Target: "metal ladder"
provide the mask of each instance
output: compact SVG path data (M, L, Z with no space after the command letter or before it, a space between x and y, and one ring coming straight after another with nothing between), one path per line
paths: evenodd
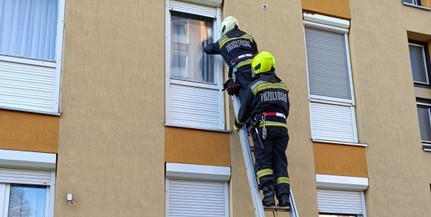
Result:
M254 170L254 165L252 155L248 138L248 134L245 126L243 126L239 132L240 139L246 170L251 195L254 209L255 217L265 217L265 211L272 211L274 215L279 211L286 211L290 212L290 217L299 217L296 207L292 189L290 189L291 193L290 197L290 201L291 207L264 207L261 201L261 198ZM237 115L240 107L240 102L238 96L232 96L232 99L235 115Z

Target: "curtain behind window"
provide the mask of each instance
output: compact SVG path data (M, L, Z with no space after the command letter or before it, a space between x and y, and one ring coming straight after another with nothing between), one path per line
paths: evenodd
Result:
M183 79L200 82L211 83L215 83L214 77L213 56L207 55L203 52L203 47L212 42L213 20L209 18L184 13L172 12L171 23L171 30L172 34L171 41L171 78Z
M0 0L0 54L42 60L55 60L55 50L57 22L57 12L58 14L57 0Z

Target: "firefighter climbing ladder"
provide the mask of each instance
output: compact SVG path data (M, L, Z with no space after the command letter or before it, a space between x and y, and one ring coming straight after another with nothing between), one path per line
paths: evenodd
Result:
M241 146L243 154L249 185L251 195L255 214L255 217L265 217L265 210L274 212L273 213L275 217L278 211L290 211L290 217L299 217L297 211L292 189L291 190L290 201L291 205L290 208L286 207L284 208L278 207L274 207L264 208L261 199L254 171L254 167L247 131L244 125L243 128L239 131ZM240 105L239 98L235 96L232 96L233 105L235 114L238 114L239 109Z

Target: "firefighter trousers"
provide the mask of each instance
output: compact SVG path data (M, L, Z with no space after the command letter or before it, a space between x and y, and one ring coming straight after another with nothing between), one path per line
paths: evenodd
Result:
M278 196L282 194L290 194L290 184L288 172L288 162L286 154L289 138L288 129L284 127L267 126L267 135L265 139L262 138L262 128L258 128L259 135L255 132L252 134L254 146L253 152L255 159L255 170L257 178L260 182L260 189L268 185L275 185L276 195Z

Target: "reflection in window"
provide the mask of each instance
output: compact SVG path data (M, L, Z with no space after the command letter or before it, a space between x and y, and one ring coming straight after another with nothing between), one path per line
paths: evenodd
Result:
M15 184L11 184L10 189L9 206L8 213L8 217L45 217L46 196L47 190L45 186Z
M171 74L170 72L171 78L210 83L215 83L214 76L213 57L210 55L206 55L203 51L203 46L212 42L213 20L209 18L188 14L176 12L172 12L171 23Z

